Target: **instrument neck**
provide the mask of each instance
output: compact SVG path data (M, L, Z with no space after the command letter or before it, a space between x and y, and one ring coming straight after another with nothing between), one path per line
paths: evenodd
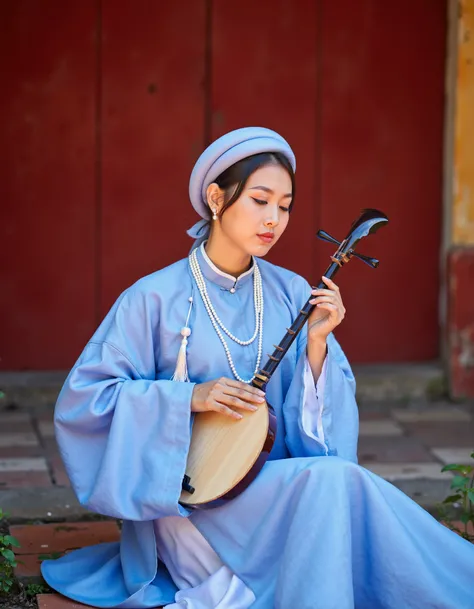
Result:
M310 296L303 308L299 312L293 324L288 328L286 333L280 343L275 345L275 350L272 354L268 354L269 358L264 366L255 375L250 384L255 387L265 391L267 385L278 366L307 321L311 313L314 309L316 305L309 303L314 297ZM331 265L327 268L324 274L328 279L332 279L343 265L342 261L338 260L333 257ZM327 287L325 283L321 280L314 289L323 289Z

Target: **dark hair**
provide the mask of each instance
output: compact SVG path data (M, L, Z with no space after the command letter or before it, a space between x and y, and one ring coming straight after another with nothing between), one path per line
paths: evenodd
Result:
M245 158L232 165L219 175L214 181L225 193L227 199L231 191L233 192L226 202L218 215L222 215L240 196L250 176L257 170L265 166L272 165L279 165L286 169L290 177L292 186L292 200L289 207L291 213L295 195L295 175L292 167L287 157L280 153L276 152L266 152L253 155Z

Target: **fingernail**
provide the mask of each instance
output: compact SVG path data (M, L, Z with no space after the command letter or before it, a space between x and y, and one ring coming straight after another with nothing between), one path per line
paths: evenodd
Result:
M241 415L237 413L234 414L235 418L239 420L243 418L243 415Z
M250 408L253 412L254 411L258 410L258 407L251 405Z
M265 400L265 398L263 397L259 397L261 396L257 397L257 401L260 402L264 402Z
M265 392L264 392L260 390L258 390L258 393L259 395L264 397L265 396Z

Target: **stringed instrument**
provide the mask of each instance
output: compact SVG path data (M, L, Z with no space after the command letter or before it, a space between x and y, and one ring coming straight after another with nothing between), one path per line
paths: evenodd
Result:
M255 412L241 411L243 418L237 421L214 411L195 414L185 476L183 480L180 503L188 508L205 509L216 507L234 498L246 489L259 473L268 458L276 436L276 416L272 406L265 401ZM337 251L331 256L331 262L324 275L330 279L354 256L376 269L380 261L355 252L356 245L363 238L377 230L388 222L387 215L375 209L365 209L353 224L344 240L340 242L321 229L317 234L320 239L338 245ZM311 296L308 300L266 363L255 376L250 384L264 391L274 372L305 324L316 305L310 304ZM316 289L327 288L321 280Z

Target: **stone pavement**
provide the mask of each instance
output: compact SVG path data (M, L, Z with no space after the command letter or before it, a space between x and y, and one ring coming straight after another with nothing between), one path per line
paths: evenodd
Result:
M42 559L57 557L76 548L103 542L118 540L120 523L112 519L90 520L97 517L80 506L74 496L59 455L54 437L51 406L44 404L37 407L20 407L9 410L0 410L0 508L10 513L11 526L10 533L17 538L21 546L17 551L18 565L15 573L24 583L40 581L40 564ZM428 403L424 401L403 406L398 402L372 402L361 404L360 416L359 463L390 481L426 508L431 509L449 493L451 473L440 473L444 463L471 463L470 455L474 450L474 404ZM70 601L56 594L38 594L39 609L88 609L84 605Z

